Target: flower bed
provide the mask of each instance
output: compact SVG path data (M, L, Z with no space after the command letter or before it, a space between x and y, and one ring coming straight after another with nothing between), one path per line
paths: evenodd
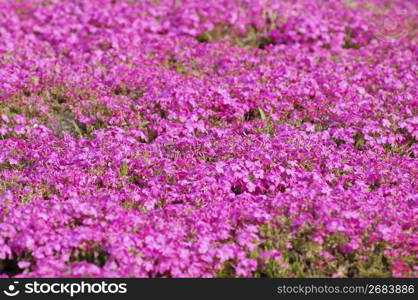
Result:
M153 1L105 0L25 0L0 2L0 277L387 277L418 276L418 187L417 183L418 91L417 3L413 1L365 1L169 0Z

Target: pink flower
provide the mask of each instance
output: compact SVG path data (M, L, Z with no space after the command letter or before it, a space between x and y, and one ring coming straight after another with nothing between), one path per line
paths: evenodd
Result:
M328 252L326 251L321 251L320 254L322 256L326 259L331 260L335 257L334 256Z
M29 261L19 261L18 263L18 267L22 269L28 268L31 264Z

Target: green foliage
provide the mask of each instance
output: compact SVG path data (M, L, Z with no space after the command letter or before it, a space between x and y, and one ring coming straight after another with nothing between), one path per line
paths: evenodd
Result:
M392 277L391 271L393 259L385 254L385 250L391 249L387 243L380 241L366 247L361 248L350 253L341 252L341 246L346 245L349 241L348 237L339 232L328 235L323 240L323 244L313 241L313 228L308 224L295 233L291 231L291 222L288 218L284 222L260 226L260 239L255 251L248 253L248 258L258 259L258 269L251 275L256 278L267 277L272 278L297 277ZM236 277L234 267L236 260L229 260L223 264L221 269L215 274L219 277ZM276 249L281 255L280 259L262 259L260 253ZM412 266L416 264L416 259L412 257L402 257L403 261ZM363 239L367 241L367 232ZM323 253L327 253L328 257L324 257Z
M128 166L127 162L122 162L122 163L119 169L118 176L119 178L127 176L128 172Z
M224 39L228 39L231 43L241 48L255 48L264 49L268 45L273 44L273 41L267 36L265 31L260 31L254 26L249 26L244 34L239 33L235 30L230 25L222 24L216 24L212 30L207 30L200 33L196 38L197 41L201 43L207 43L218 42Z
M266 120L266 116L263 110L261 109L263 108L258 108L260 116L263 121Z
M217 271L215 277L220 278L231 278L236 277L235 274L235 270L234 265L235 261L233 260L229 260L223 263L221 269Z
M89 242L82 244L79 248L72 250L69 261L67 263L79 262L84 261L94 264L100 267L103 267L109 257L109 253L102 249L102 247L98 243Z

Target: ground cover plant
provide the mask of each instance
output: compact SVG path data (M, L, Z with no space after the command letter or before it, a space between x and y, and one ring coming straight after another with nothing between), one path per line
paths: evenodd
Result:
M1 0L0 13L0 277L414 277L418 275L418 162L418 128L417 1L303 0L176 0L144 1L122 0Z

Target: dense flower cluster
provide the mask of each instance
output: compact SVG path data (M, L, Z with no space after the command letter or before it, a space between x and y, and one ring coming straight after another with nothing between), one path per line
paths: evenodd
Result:
M0 2L0 276L35 277L137 277L384 276L418 276L418 145L418 46L417 1L304 0L176 0L144 1L122 0L23 0Z

